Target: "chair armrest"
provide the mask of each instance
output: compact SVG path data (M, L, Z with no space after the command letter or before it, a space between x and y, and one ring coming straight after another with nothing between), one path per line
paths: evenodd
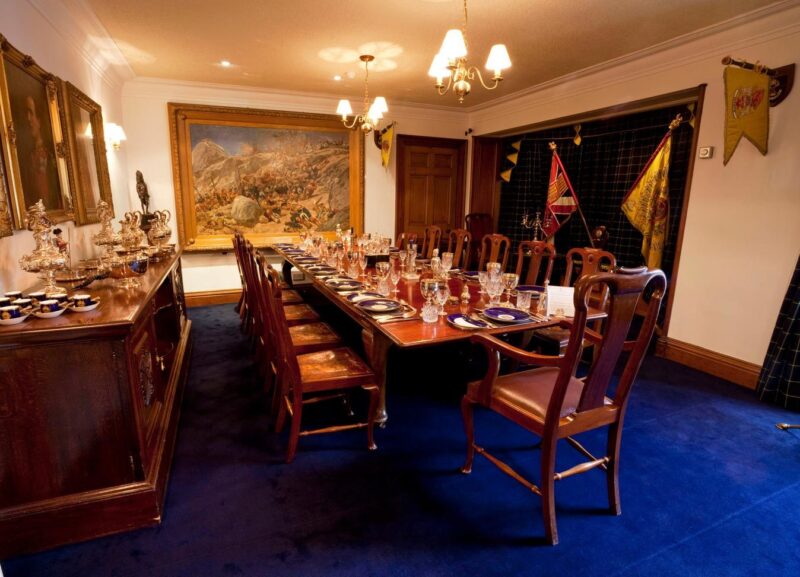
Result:
M525 364L548 366L559 366L562 356L557 356L543 355L531 352L525 351L502 341L493 336L483 333L479 333L472 336L472 342L480 344L489 351L494 351Z

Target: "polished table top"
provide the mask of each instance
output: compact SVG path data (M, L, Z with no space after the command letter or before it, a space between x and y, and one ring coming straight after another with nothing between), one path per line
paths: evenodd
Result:
M312 264L299 262L297 257L305 258L309 255L288 254L280 247L272 247L278 254L313 280L314 285L318 291L352 317L364 324L373 326L399 347L408 347L430 345L449 341L466 340L475 330L459 329L448 323L445 316L440 316L436 323L424 323L418 315L415 319L382 323L377 321L372 315L358 308L346 298L347 293L338 292L325 283L325 279L316 277L308 268ZM460 312L468 315L488 306L488 299L481 296L479 283L472 281L466 281L460 276L451 273L451 277L448 282L452 297L460 297L465 282L470 294L470 301L466 305L452 300L444 307L447 314ZM424 302L420 289L420 279L411 280L401 279L398 284L398 293L386 297L404 301L420 311ZM536 329L556 325L562 319L552 318L528 323L501 325L497 323L495 328L480 329L491 334L499 334ZM589 309L589 320L604 318L605 312L596 309ZM432 273L428 271L421 274L421 278L430 277ZM368 276L375 271L367 269Z

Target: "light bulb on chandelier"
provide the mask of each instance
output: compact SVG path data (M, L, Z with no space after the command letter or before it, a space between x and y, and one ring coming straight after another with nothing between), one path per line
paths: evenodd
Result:
M428 72L429 76L436 78L435 86L439 95L444 95L452 88L453 92L458 96L459 102L463 102L465 96L470 93L471 83L476 77L483 87L488 90L496 89L502 78L502 71L510 67L511 63L505 44L495 44L491 49L486 64L487 69L493 71L492 84L487 86L478 67L467 65L467 46L466 41L467 19L467 0L464 0L464 24L462 30L452 29L447 32L439 52L434 58ZM447 81L445 86L445 77Z
M378 127L382 118L384 113L388 112L388 106L385 98L381 96L376 97L371 106L369 103L368 80L368 64L374 60L374 56L370 55L363 55L359 58L364 63L365 69L364 92L364 99L363 112L353 117L352 121L348 121L348 116L352 115L353 111L351 106L349 100L345 99L340 100L336 111L341 117L343 124L350 129L360 129L365 135Z

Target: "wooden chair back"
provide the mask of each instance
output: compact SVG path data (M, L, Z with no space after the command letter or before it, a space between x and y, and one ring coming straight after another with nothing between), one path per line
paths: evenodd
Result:
M543 241L521 241L518 247L516 268L515 272L519 277L519 284L524 285L543 285L545 281L549 281L551 276L556 253L554 246ZM523 280L522 274L525 270L525 262L527 258L527 271Z
M576 282L574 299L575 312L569 341L554 393L548 408L547 419L559 420L567 387L580 359L585 334L590 297L598 286L606 286L609 296L608 311L598 352L584 381L584 385L576 413L603 409L614 369L623 350L631 351L613 397L613 404L623 409L626 405L629 393L642 362L653 333L666 287L666 277L660 269L648 270L645 266L637 269L621 269L615 273L596 273L584 276ZM640 298L646 301L646 311L635 338L627 341Z
M471 244L469 253L469 260L470 264L478 262L480 257L481 241L485 235L494 233L494 227L492 215L486 213L470 213L465 216L465 227L471 235Z
M612 253L601 249L577 247L569 250L566 256L566 268L564 277L562 281L562 286L571 286L581 278L599 272L610 272L616 268L616 259ZM603 286L597 286L592 297L592 305L601 309L605 308L608 296L608 290Z
M487 262L500 262L502 271L506 270L509 253L510 243L510 239L504 235L498 234L487 234L482 238L481 245L481 249L478 270L485 270Z
M431 225L425 228L422 246L420 253L420 258L424 259L428 259L432 258L434 249L438 249L440 244L442 231L440 227Z
M246 302L249 313L253 331L253 336L256 337L261 334L261 329L263 321L263 312L260 308L257 295L257 284L255 268L255 250L251 242L245 240L242 245L242 269L245 281L245 292Z
M290 385L297 386L301 383L299 367L289 331L281 296L280 278L277 272L270 267L262 257L261 265L262 281L269 304L268 311L270 312L268 333L274 346L274 355L276 374L280 375L279 381L282 387Z
M409 244L417 244L418 237L417 233L407 232L402 232L398 235L396 245L399 250L407 250Z
M566 268L562 284L564 286L572 286L579 278L598 272L608 272L613 270L616 266L616 260L614 256L611 252L605 250L590 248L576 247L569 250L566 255Z
M453 268L462 268L466 270L469 265L470 244L472 237L469 231L465 229L452 229L449 233L447 251L453 253Z

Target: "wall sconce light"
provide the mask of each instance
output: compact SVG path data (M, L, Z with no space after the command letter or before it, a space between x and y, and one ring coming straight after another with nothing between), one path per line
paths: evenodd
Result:
M106 140L111 147L115 150L119 150L122 142L127 140L126 134L121 126L114 123L105 123L105 132Z

